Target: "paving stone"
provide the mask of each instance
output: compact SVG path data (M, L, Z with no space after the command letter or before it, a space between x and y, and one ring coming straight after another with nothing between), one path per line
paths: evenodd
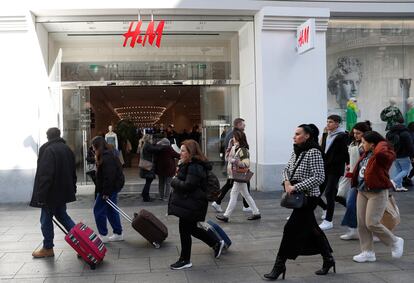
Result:
M80 261L70 264L64 264L56 263L56 261L43 260L41 259L36 259L36 262L24 263L20 270L16 273L15 278L20 278L43 277L51 275L59 275L64 276L64 275L68 276L75 274L81 274L84 267L85 263Z
M115 275L107 275L103 276L92 276L72 277L49 277L43 282L46 283L82 283L86 282L91 283L114 283L115 281Z
M146 242L143 242L142 247L141 249L138 245L133 245L133 247L129 248L120 248L119 259L138 258L144 257L159 256L166 256L170 255L174 256L178 256L178 251L176 246L168 245L170 246L163 246L159 249L155 249L153 246Z
M0 263L24 263L29 262L50 261L54 261L58 259L62 251L60 250L56 250L55 248L54 253L55 253L55 257L46 258L40 259L34 259L32 256L32 252L9 252L5 254L1 259L0 257Z
M0 242L15 242L20 240L23 236L23 234L10 235L8 234L2 234L4 235L0 235Z
M0 265L0 276L12 276L16 274L16 272L20 270L23 265L23 263L3 263L3 261Z
M216 261L219 266L222 267L229 265L249 266L260 263L267 262L274 262L275 258L275 254L270 250L253 252L233 252L230 247L229 251L218 259Z
M392 272L376 272L375 275L378 279L379 278L385 282L394 283L396 282L401 283L410 283L414 282L414 271L403 271L405 272L398 271L394 271Z
M184 271L169 271L171 272L158 273L158 272L154 273L136 274L124 274L116 276L116 283L125 283L129 282L144 283L152 283L156 282L171 283L183 283L188 282Z
M97 266L96 270L91 270L89 266L85 264L82 275L86 276L90 276L90 274L97 274L95 273L104 274L109 274L113 275L113 274L136 273L141 273L150 272L149 258L136 258L132 259L127 259L109 260L105 259L102 263Z
M1 279L0 283L41 283L45 282L46 278L32 278L26 279L21 278L17 279Z
M151 257L150 259L150 263L151 271L170 270L170 265L178 260L178 256L170 256L168 257ZM192 255L191 257L191 261L193 265L193 267L198 268L204 268L208 266L208 267L212 269L217 268L217 266L214 260L213 254L209 254L211 255Z
M242 283L263 282L260 277L252 267L238 267L236 268L227 268L221 269L217 272L213 272L207 269L205 270L186 270L185 272L187 276L189 282L206 283L212 283L210 282L218 283L222 282L229 283Z

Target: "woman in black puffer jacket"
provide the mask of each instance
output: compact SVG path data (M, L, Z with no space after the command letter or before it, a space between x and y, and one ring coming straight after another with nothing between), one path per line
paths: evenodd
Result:
M219 257L224 246L224 241L217 242L216 239L211 238L209 234L203 229L197 226L197 222L204 221L207 211L208 203L205 191L207 184L207 170L213 169L202 152L198 143L193 140L187 140L182 143L180 158L180 163L177 174L173 179L171 183L173 190L169 201L168 214L177 216L179 219L179 228L181 244L181 254L179 260L175 263L171 265L171 269L177 270L191 267L192 263L190 262L192 241L191 236L198 238L214 249L214 254L217 259Z

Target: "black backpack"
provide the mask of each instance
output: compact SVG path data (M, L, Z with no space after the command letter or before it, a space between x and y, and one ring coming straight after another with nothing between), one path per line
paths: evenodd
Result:
M391 143L395 152L397 152L399 150L400 144L400 132L398 131L389 131L386 135L386 139Z
M217 200L220 194L220 185L219 181L217 177L211 170L207 170L207 177L206 186L205 190L207 198L208 201L212 202Z
M115 183L115 187L118 192L124 187L125 183L125 177L123 173L123 168L119 158L115 157L116 165L117 165L116 168Z

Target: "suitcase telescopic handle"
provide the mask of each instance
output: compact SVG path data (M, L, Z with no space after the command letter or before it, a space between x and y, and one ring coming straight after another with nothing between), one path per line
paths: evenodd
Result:
M106 199L106 202L116 211L121 215L128 221L131 223L132 223L132 218L122 210L114 203L109 199Z
M52 220L61 231L66 235L68 234L68 233L61 224L61 223L57 221L53 215L52 216Z

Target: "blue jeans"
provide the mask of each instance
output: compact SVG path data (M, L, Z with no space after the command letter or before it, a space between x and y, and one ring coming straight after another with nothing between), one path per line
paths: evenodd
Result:
M401 188L402 186L402 182L403 178L407 176L410 172L412 167L410 158L409 157L406 157L402 158L397 158L393 163L391 170L391 178L395 183L397 188Z
M354 188L350 188L350 189L346 202L346 211L341 224L343 226L347 226L351 228L357 228L357 213L356 208L357 190Z
M64 205L52 209L48 208L42 208L41 211L40 221L41 225L41 230L44 238L43 243L43 248L49 249L54 247L53 241L54 237L54 230L52 218L54 216L64 227L68 231L73 228L75 224L66 211L66 205Z
M99 234L105 237L108 233L107 224L107 220L108 220L113 229L113 233L120 235L122 234L122 228L119 213L114 210L106 201L102 199L102 194L98 193L95 203L94 208L94 212L95 220ZM117 192L115 192L110 195L110 199L113 203L117 204Z

